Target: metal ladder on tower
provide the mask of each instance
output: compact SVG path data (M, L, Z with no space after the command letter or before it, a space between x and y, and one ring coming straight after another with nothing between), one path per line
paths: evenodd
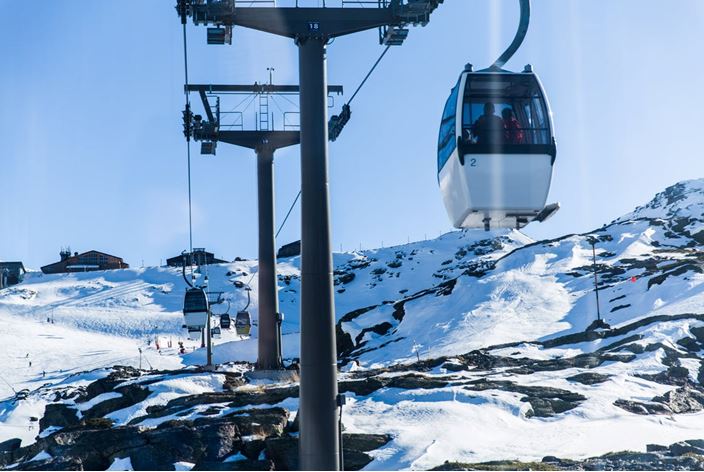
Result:
M259 114L258 123L260 131L273 131L270 127L269 112L269 94L259 94Z

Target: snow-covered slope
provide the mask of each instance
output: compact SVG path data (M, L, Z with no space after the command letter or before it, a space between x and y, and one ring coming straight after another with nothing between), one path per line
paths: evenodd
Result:
M704 179L679 183L658 194L651 202L591 233L535 242L519 232L457 231L434 239L395 247L335 255L336 308L342 388L352 397L344 412L346 429L353 433L385 432L393 440L371 455L376 459L366 468L431 468L447 460L465 462L512 458L535 460L547 455L580 458L621 449L642 450L648 442L672 442L703 437L704 332ZM29 445L39 431L31 418L41 416L52 385L72 385L87 381L76 372L119 364L167 369L202 363L204 355L197 340L184 340L180 310L185 286L179 271L165 267L58 276L29 275L22 285L0 291L0 324L5 362L0 396L13 396L13 390L42 388L20 401L5 401L0 408L0 440L17 436ZM299 257L279 261L281 309L284 313L284 356L290 360L298 356ZM207 267L211 290L223 290L234 312L246 304L246 293L235 281L253 285L251 310L256 321L256 260ZM216 363L256 360L256 326L252 338L241 338L228 331L215 343ZM147 405L135 404L134 413L196 392L219 391L218 380L211 384L198 377L195 385L167 384L154 390ZM596 247L601 315L612 329L585 332L598 316L592 268L592 240ZM280 406L295 411L298 400L288 397ZM189 351L184 357L177 354L177 341L184 341Z

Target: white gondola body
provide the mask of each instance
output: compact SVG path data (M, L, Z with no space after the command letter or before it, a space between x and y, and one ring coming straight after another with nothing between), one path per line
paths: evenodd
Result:
M201 329L205 327L207 323L208 316L208 312L190 312L184 314L184 324L189 328L196 328Z
M438 178L445 207L452 224L458 228L518 228L535 219L545 207L552 178L554 156L549 153L513 153L509 154L493 153L466 153L461 157L462 149L455 144L454 150L439 171ZM463 98L469 72L464 72L458 83L458 91L454 143L460 141L463 131L462 117L464 102ZM551 140L553 135L549 106L537 77L534 77L543 97Z

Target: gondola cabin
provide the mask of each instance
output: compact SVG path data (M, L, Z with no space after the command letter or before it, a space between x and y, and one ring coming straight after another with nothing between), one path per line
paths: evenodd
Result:
M244 310L237 313L235 321L235 325L236 333L241 336L249 336L251 331L251 317L248 311Z
M220 339L222 334L221 329L220 327L213 327L211 330L211 334L212 338L216 339Z
M199 288L191 288L186 291L184 302L183 314L185 318L184 323L189 329L192 328L202 329L206 326L209 314L209 306L207 296L204 290Z
M549 105L539 79L528 65L522 73L511 72L496 67L476 72L468 65L451 92L444 109L439 136L437 163L439 184L447 212L454 226L458 228L521 228L533 220L543 221L558 209L556 204L546 206L556 154L556 148Z
M223 329L228 329L228 331L231 327L231 318L229 314L225 313L220 315L220 327Z

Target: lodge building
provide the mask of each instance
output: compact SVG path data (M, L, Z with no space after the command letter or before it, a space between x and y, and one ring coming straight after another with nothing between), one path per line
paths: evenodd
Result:
M82 253L75 252L72 257L70 250L62 250L60 253L60 261L52 264L41 267L42 272L46 274L50 274L82 272L123 269L129 268L129 265L124 262L122 258L94 250Z

